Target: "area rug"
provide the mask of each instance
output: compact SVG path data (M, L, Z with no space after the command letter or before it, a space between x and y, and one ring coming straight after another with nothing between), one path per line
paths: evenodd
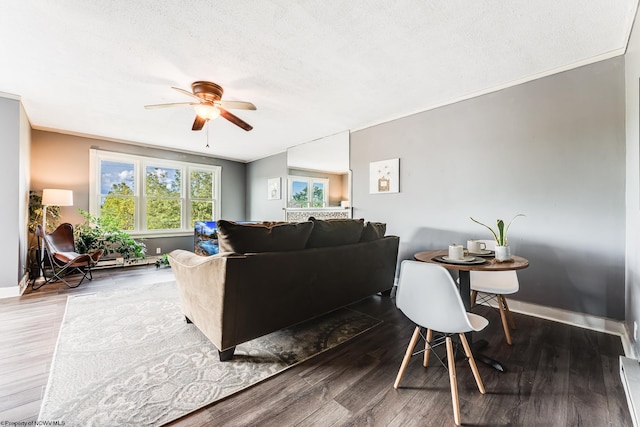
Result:
M153 426L162 425L266 379L290 367L363 333L382 322L369 316L350 309L341 309L299 325L276 332L238 346L233 361L220 362L216 348L193 324L187 324L180 310L175 282L171 282L129 290L69 297L57 344L39 417L42 422L60 421L66 426Z

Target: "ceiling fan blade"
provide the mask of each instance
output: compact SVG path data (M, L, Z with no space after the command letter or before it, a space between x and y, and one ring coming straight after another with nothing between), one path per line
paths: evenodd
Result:
M182 106L196 105L199 103L189 102L182 102L178 103L169 103L161 104L147 105L143 107L146 109L151 109L164 108Z
M226 110L222 108L218 108L220 109L220 115L224 118L240 127L246 131L249 131L253 129L253 127L238 117L234 115Z
M201 99L195 95L191 92L177 87L173 87L172 85L172 89L173 89L188 96L192 97L199 100Z
M203 127L207 120L200 117L201 116L196 115L195 120L193 124L192 129L194 131L198 131L202 130Z
M234 101L220 100L213 103L225 108L234 109L256 110L256 107L252 102Z

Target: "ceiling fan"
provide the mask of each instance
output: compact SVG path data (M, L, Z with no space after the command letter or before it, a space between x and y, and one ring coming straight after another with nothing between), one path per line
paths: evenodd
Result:
M226 110L229 109L235 109L256 110L255 105L249 102L239 101L230 101L222 100L223 88L215 83L204 81L197 81L191 84L192 92L176 87L172 87L172 89L196 99L199 102L186 102L146 105L145 109L152 109L191 105L195 108L196 116L192 128L193 132L201 130L206 122L221 116L231 122L240 127L246 131L251 131L253 127L238 117Z

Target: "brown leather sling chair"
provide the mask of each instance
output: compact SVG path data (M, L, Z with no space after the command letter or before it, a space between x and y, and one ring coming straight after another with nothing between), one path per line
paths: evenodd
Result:
M88 254L80 254L76 252L74 241L73 226L68 223L64 223L59 226L51 233L45 233L41 225L37 225L36 234L42 241L42 248L45 252L53 273L51 277L46 277L44 273L44 257L41 267L46 280L41 284L32 283L32 289L36 290L45 284L54 282L59 280L65 283L68 287L73 288L80 286L85 278L92 280L91 268L94 267L104 252L101 250ZM80 282L74 285L70 284L64 277L75 273L83 274Z

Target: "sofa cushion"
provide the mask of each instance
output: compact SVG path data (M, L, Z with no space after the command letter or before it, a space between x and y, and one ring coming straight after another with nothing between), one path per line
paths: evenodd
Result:
M316 248L338 246L357 243L360 241L364 226L364 219L338 219L318 220L312 217L310 219L314 225L306 246L308 248Z
M269 227L271 227L275 225L288 224L288 222L284 221L264 221L257 223L257 224Z
M231 221L219 220L217 224L218 228L218 240L220 252L251 253L289 251L304 249L314 225L311 221L296 223L283 223L270 226L262 224L239 224Z
M367 242L376 240L380 239L384 237L386 232L386 223L376 222L367 222L362 233L360 241L363 242Z

